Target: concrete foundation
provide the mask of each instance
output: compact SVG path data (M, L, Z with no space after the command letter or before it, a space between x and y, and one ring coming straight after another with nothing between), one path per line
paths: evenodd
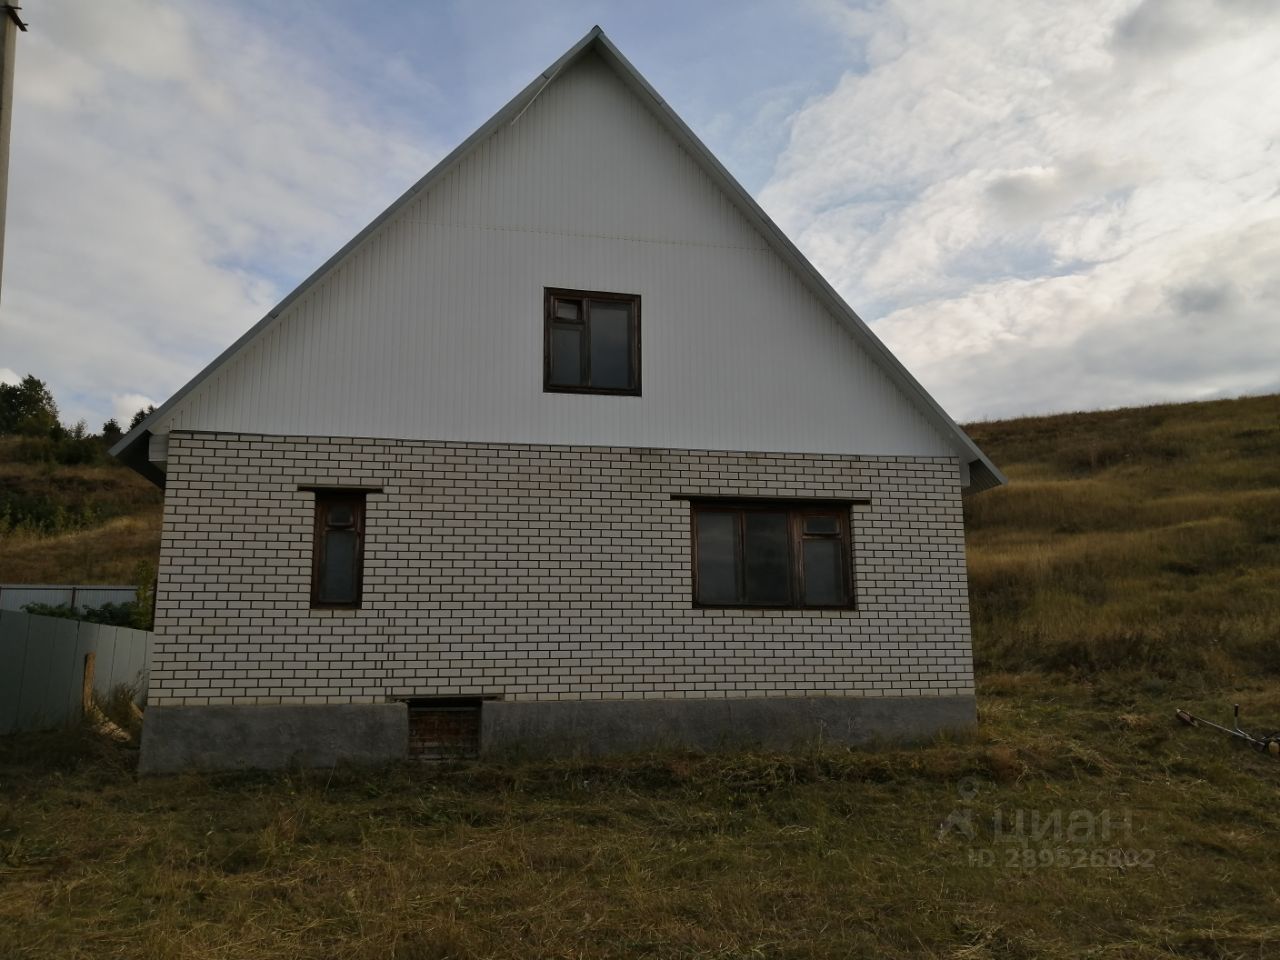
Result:
M976 724L976 703L972 694L934 697L872 698L849 697L555 701L485 701L480 708L480 753L487 757L588 756L667 749L722 750L742 749L797 750L824 743L854 746L924 740L945 731L961 731ZM372 765L402 761L409 755L408 705L397 702L385 704L153 706L146 710L139 770L145 774L198 770L275 769L294 767L327 767L339 762Z
M325 767L340 763L376 765L405 759L408 745L408 715L405 703L365 704L168 706L150 706L145 711L139 768L143 775L191 770L277 769L291 767Z
M791 750L827 743L857 746L883 742L922 741L945 731L962 731L976 724L976 701L972 695L889 698L827 697L563 701L492 701L482 704L480 748L484 756L511 754L534 756L594 755L671 748L706 750L746 749Z

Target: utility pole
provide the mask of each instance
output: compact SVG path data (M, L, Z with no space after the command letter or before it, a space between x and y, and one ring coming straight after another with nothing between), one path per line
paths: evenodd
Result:
M9 164L11 119L14 81L14 65L17 33L27 31L27 25L19 16L20 6L4 2L0 7L0 21L2 21L3 39L0 45L0 114L0 276L3 269L5 219L7 208L7 188Z

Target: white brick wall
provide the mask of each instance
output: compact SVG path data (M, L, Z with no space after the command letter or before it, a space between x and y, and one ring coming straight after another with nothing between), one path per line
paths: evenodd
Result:
M517 699L638 698L834 695L899 696L973 693L958 462L950 458L895 458L284 437L174 432L169 441L164 530L148 699L157 704L376 702L395 697L496 695ZM870 499L851 510L858 609L833 611L734 611L692 608L689 505L679 494ZM314 495L299 485L363 485L383 488L368 495L363 606L354 612L309 609Z

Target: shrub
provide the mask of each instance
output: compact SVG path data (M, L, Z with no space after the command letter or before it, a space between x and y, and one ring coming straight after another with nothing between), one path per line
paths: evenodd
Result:
M24 437L10 448L8 459L18 463L77 465L90 465L110 462L107 453L108 445L105 439L88 435L69 434L61 436Z
M66 604L29 603L23 606L22 610L30 614L82 621L108 625L138 628L137 623L143 619L139 614L139 605L135 600L119 603L106 603L97 607L87 607L81 610ZM149 625L140 629L149 629Z
M68 506L44 494L34 494L17 491L0 491L0 534L27 532L44 535L50 535L92 527L103 519L92 504L85 502Z

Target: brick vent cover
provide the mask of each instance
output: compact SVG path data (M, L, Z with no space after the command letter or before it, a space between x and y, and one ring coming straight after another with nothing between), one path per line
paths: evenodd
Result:
M480 701L464 702L409 702L409 759L422 761L474 757L478 755L480 723Z

